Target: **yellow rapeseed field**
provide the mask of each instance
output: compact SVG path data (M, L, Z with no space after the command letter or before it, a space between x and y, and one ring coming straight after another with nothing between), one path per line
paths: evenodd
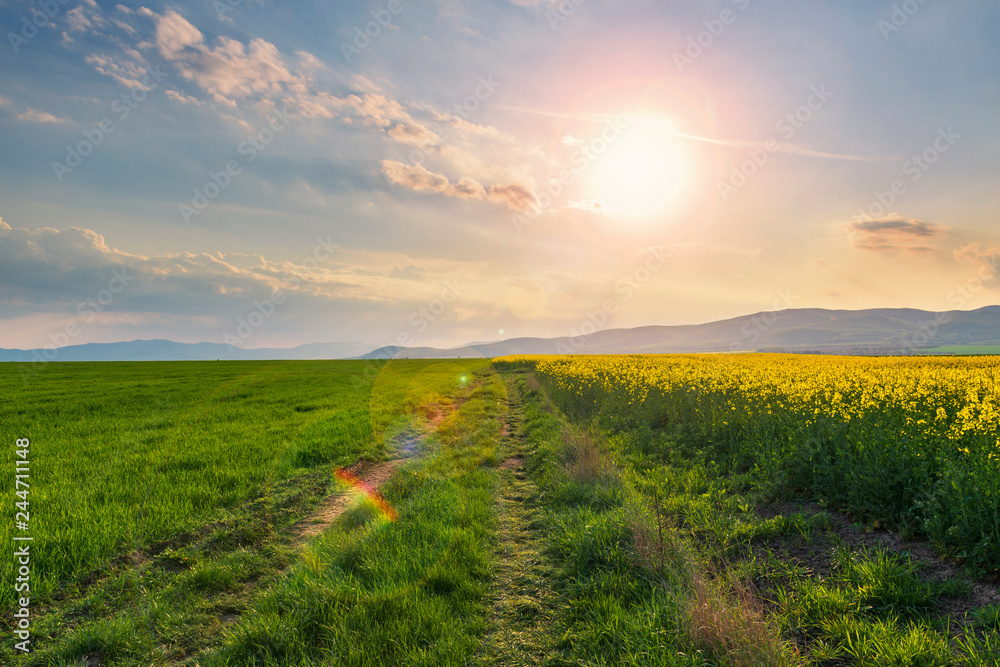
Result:
M758 485L780 494L812 498L869 520L892 524L929 536L945 553L992 570L1000 570L1000 357L845 357L810 355L722 354L717 355L545 356L504 357L498 364L534 369L554 401L567 412L614 429L656 428L693 441L735 472L748 472Z

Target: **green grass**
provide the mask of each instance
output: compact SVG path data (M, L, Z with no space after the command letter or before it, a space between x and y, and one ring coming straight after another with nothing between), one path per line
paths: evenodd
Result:
M558 638L553 631L563 601L554 590L553 584L559 565L545 555L548 534L545 528L545 513L539 490L532 477L524 467L530 457L533 447L524 436L524 405L518 385L510 376L504 376L508 391L508 416L509 434L502 442L501 457L511 461L497 471L497 484L494 491L498 528L498 540L491 594L493 604L492 621L473 664L482 666L513 667L541 664L549 657Z
M756 620L720 590L714 590L702 580L704 564L691 544L668 526L665 540L659 544L656 519L626 473L610 462L595 440L572 426L557 412L541 387L515 372L516 381L524 395L524 434L531 493L522 501L533 510L532 528L544 536L529 554L535 566L525 577L525 589L545 592L534 613L544 614L544 626L513 622L508 625L525 632L536 654L547 648L542 665L715 665L742 652L745 659L727 664L780 665L791 664L782 646L771 641L770 628L750 627ZM698 632L690 622L699 599L711 604L711 617L703 619L712 632ZM512 653L499 651L501 658ZM718 644L720 637L730 644Z
M795 664L920 665L998 664L997 611L990 606L951 620L942 616L940 604L967 597L970 587L964 578L933 580L905 553L845 548L827 511L786 509L772 518L761 518L756 509L772 497L752 471L734 472L711 446L680 428L660 429L605 419L600 412L574 416L572 423L601 445L615 474L600 473L585 485L571 479L572 439L559 450L560 417L532 413L530 406L528 422L548 423L548 431L539 437L539 451L549 452L538 472L553 522L547 528L557 561L574 584L570 592L557 584L561 596L579 600L579 614L566 617L565 642L556 644L555 654L568 664L644 664L629 654L654 655L649 637L672 637L672 651L699 656L709 664ZM660 506L659 526L641 521L643 504ZM552 414L573 397L555 392ZM635 617L642 609L657 625L637 625ZM775 650L752 655L752 647L769 642ZM679 658L673 653L656 655L666 665ZM738 643L740 636L755 637L749 646ZM544 401L543 383L533 392ZM641 496L638 501L630 495L630 487Z
M905 553L847 548L836 515L799 503L763 517L758 510L774 491L755 469L737 469L695 430L629 423L596 411L563 413L563 397L521 369L497 371L485 361L52 364L0 407L0 428L32 439L33 554L33 627L33 654L14 655L9 613L3 617L0 662L25 666L72 665L95 658L108 667L143 665L480 665L907 665L1000 665L1000 614L995 606L972 609L962 618L944 618L941 607L970 593L965 579L935 580ZM379 489L396 514L363 495L320 535L304 541L291 528L338 488L332 470L360 459L398 459L396 474ZM797 462L776 460L770 477L779 477Z
M517 366L539 370L539 379L561 410L578 422L598 427L611 438L623 432L644 434L643 455L653 459L670 450L681 466L687 457L702 461L711 475L733 475L774 500L810 499L855 516L857 520L901 530L908 536L927 536L936 550L979 575L1000 575L1000 475L996 474L1000 445L995 428L1000 370L995 359L812 357L805 355L651 355L647 356L527 357L495 361L499 367Z
M377 513L360 508L344 516L321 537L312 542L288 575L257 603L253 611L233 631L219 651L203 659L204 665L465 665L478 650L486 627L496 525L493 497L497 474L482 464L496 462L496 450L506 408L505 387L495 373L480 373L465 395L457 397L465 403L439 426L430 458L406 467L383 490L384 498L398 509L397 521L380 520Z
M80 648L66 643L91 636L113 638L119 627L151 627L123 648L119 664L132 664L136 650L157 660L174 660L203 643L217 640L228 594L235 612L243 612L255 586L287 565L290 555L280 533L332 490L331 469L361 459L378 460L394 452L393 438L423 404L460 390L486 362L471 360L460 362L421 361L377 362L199 362L50 364L43 372L22 383L14 365L0 365L0 375L11 389L0 409L0 431L31 440L31 588L34 646L44 654L69 656ZM253 567L230 560L234 551L258 548L263 560ZM175 650L160 648L159 618L176 630ZM9 613L0 622L4 639L0 660L12 660ZM6 503L0 539L10 544L14 510ZM4 610L11 609L13 586L4 586L0 595ZM10 581L14 559L3 559L4 581ZM6 461L13 469L13 446ZM187 611L166 613L175 606Z
M986 345L966 345L964 346L942 346L920 350L921 353L925 354L936 355L940 354L947 355L1000 355L1000 346Z
M476 636L483 631L484 597L489 561L486 543L492 524L489 474L479 471L450 479L421 480L406 476L385 497L401 507L398 522L391 524L379 521L336 529L314 543L284 579L256 605L251 614L235 629L215 659L202 664L232 664L293 665L324 661L339 665L384 664L461 665L478 644Z
M852 553L840 547L833 555L835 567L831 576L824 579L800 575L776 589L778 617L787 631L810 643L815 659L829 660L849 657L864 665L957 665L965 641L974 659L996 659L997 653L967 634L953 644L947 628L936 622L932 613L936 604L942 597L960 597L966 592L960 581L930 582L916 575L918 568L908 558L882 551L868 553L864 551Z

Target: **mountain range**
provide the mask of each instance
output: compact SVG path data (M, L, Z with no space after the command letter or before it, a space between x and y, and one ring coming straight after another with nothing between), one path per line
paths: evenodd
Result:
M794 309L766 312L698 325L656 326L591 331L584 322L569 336L553 338L519 338L447 348L385 346L376 349L359 342L313 343L291 348L264 348L242 349L219 343L184 344L166 340L150 340L69 346L52 350L20 350L0 349L0 361L40 361L173 360L352 359L494 357L515 354L633 354L766 351L771 352L807 352L837 354L904 354L945 346L1000 346L1000 306L990 306L971 311L932 312L914 309L881 309L857 310Z

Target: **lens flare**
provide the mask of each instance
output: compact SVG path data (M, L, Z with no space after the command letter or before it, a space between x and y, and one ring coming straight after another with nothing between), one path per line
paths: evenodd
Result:
M394 508L376 490L342 467L335 472L335 476L341 481L361 493L373 503L388 521L393 522L397 520L398 515Z

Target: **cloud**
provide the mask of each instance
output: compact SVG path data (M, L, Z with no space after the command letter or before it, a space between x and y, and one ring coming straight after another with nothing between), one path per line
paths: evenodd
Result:
M256 102L264 107L272 107L280 104L292 106L297 114L309 118L339 118L346 123L388 130L394 139L417 145L425 145L436 141L436 134L415 122L400 102L375 92L340 96L318 88L313 79L314 74L328 69L317 57L305 51L297 51L294 58L286 59L274 44L257 37L246 43L224 36L218 37L213 45L208 44L203 34L185 18L172 9L159 16L151 12L156 18L155 43L160 55L175 66L182 77L194 83L220 104L233 108L246 102ZM367 79L354 77L365 87L374 87Z
M896 159L896 156L859 156L822 151L801 145L775 142L771 140L766 141L752 140L724 139L703 136L682 132L675 127L663 126L663 130L675 136L693 141L726 147L742 149L763 149L769 152L779 152L808 157L853 161L875 162ZM594 122L605 122L619 117L612 114L555 112L545 110L514 107L501 107L509 111L551 117ZM564 143L568 140L564 137Z
M993 288L1000 288L1000 248L996 247L985 249L978 243L970 243L954 251L953 256L956 261L965 264L971 264L977 266L977 276Z
M149 86L145 85L142 80L148 73L146 68L136 62L118 59L105 55L92 54L85 57L85 62L93 66L96 71L114 79L122 85L129 88L137 88L143 90L150 90Z
M442 192L449 187L449 180L443 175L431 173L421 165L407 165L397 161L383 160L380 164L384 174L392 184L408 188L417 191L422 191L426 190Z
M935 235L941 228L919 220L904 218L900 216L890 216L890 217L854 223L853 227L857 230L873 233L890 233L899 235L910 236L926 237Z
M487 189L476 180L468 178L461 178L454 184L444 175L431 172L420 164L408 165L394 160L384 160L380 163L384 175L392 184L416 191L433 192L455 198L491 201L502 204L515 211L525 211L532 207L536 200L533 193L527 188L518 184L492 185Z
M125 252L109 246L104 237L92 230L74 227L62 230L46 227L34 229L12 228L0 218L0 311L7 317L30 312L75 312L79 304L107 289L116 272L128 278L126 289L118 289L107 311L212 316L236 308L245 308L253 298L264 298L276 289L329 303L341 299L369 302L397 302L403 293L421 299L434 294L429 271L414 264L380 272L344 264L336 244L328 243L321 248L324 260L318 264L312 257L300 262L267 260L264 256L199 252L183 252L149 256ZM385 280L386 276L415 282L415 289L401 291Z
M982 246L978 243L970 243L955 250L953 253L955 260L961 262L977 262L985 258L995 258L1000 256L1000 249L994 248L987 250L983 250Z
M305 92L305 80L291 71L274 44L260 38L254 38L248 44L223 36L219 37L214 48L208 46L201 32L174 10L169 10L156 19L155 42L161 56L175 65L183 78L193 81L220 103L234 107L237 101L253 96L267 97Z
M409 265L402 268L394 267L389 276L391 278L405 280L425 280L427 276L427 270L421 267L414 265Z
M17 119L30 122L47 123L62 123L69 122L68 119L58 117L50 113L35 109L29 107L25 112L18 114Z
M173 10L169 10L156 22L155 40L160 54L167 60L179 60L186 50L204 50L204 37L193 25Z
M491 186L488 193L491 200L501 202L507 205L511 209L518 212L523 212L531 209L537 206L538 202L533 192L525 186L514 184L509 185L495 185Z
M411 117L399 102L380 94L366 94L362 96L350 95L338 103L358 118L366 122L383 128L391 126L393 122L411 122Z
M457 116L448 114L435 110L430 111L435 120L457 131L462 138L466 140L471 139L477 141L485 139L513 142L515 138L493 126L476 124Z
M439 297L444 283L455 278L470 291L463 297L466 307L475 310L494 301L487 294L477 295L476 263L413 258L345 250L326 236L299 261L275 261L259 255L192 252L141 255L116 249L90 229L12 228L0 218L0 316L8 341L25 348L67 344L66 334L73 325L72 344L152 337L167 337L192 342L223 339L225 333L234 333L237 322L281 290L280 305L249 346L335 338L354 341L360 336L379 336L404 324L415 309ZM453 320L458 316L449 310L441 320Z
M184 94L172 89L167 89L165 92L166 97L179 103L200 106L201 102L196 98Z
M947 233L948 227L904 217L896 212L882 218L857 221L847 224L847 230L855 248L888 253L898 252L917 253L930 252L935 249L928 244Z
M733 148L746 149L763 149L769 152L778 152L801 156L837 160L869 162L885 161L893 158L895 156L861 156L828 152L814 149L800 145L767 141L730 140L699 136L678 131L672 131L676 136L694 141Z
M566 208L583 211L589 213L601 216L607 215L607 211L599 202L588 200L582 200L580 201L568 201L566 204Z
M66 14L66 20L69 26L69 32L93 30L107 25L107 21L101 14L97 5L86 2L70 10Z
M0 230L5 235L0 248L0 283L7 298L15 297L30 303L55 297L60 299L71 298L75 294L81 297L89 291L91 296L103 287L99 267L120 265L128 256L109 249L101 236L92 231L73 227L63 231L45 227L34 230L13 228L2 222Z
M382 162L382 169L391 182L416 191L428 191L456 198L496 202L516 211L526 211L537 203L530 187L534 181L529 174L538 161L538 148L521 146L514 137L488 125L479 125L421 103L402 103L362 77L338 75L314 55L300 50L291 55L282 54L274 44L257 37L244 42L222 35L208 37L177 11L169 8L161 14L140 7L133 15L154 20L154 43L139 48L154 49L188 87L174 85L164 94L173 101L216 111L221 117L245 124L247 112L269 113L282 106L300 118L337 120L348 126L372 130L391 140L437 153L451 172L459 176L457 181L419 167L407 167L401 163ZM138 50L125 47L124 53L90 55L85 60L98 71L128 86L137 86L150 65ZM330 91L329 76L340 77L346 91Z
M420 124L415 123L401 123L389 130L388 135L398 141L421 147L429 146L438 142L440 138L436 134Z

